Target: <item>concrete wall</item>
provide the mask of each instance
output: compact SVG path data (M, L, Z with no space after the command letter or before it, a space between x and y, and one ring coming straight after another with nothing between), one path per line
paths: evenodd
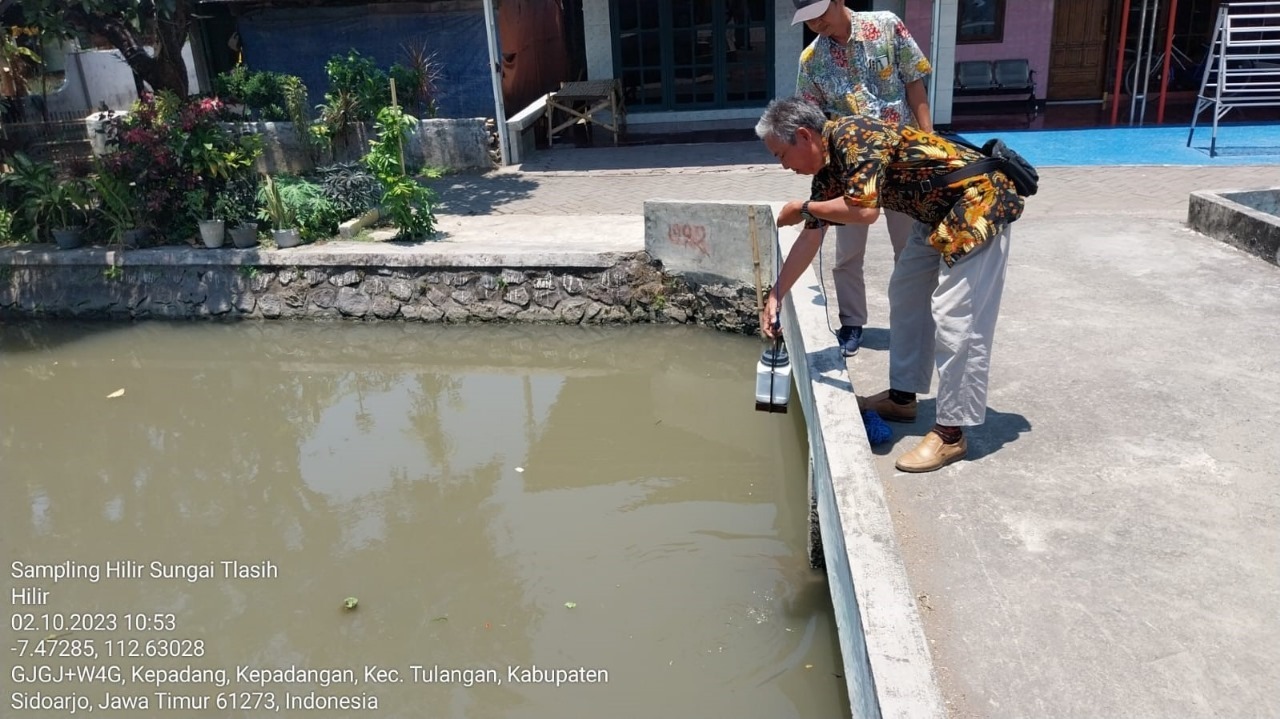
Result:
M412 132L405 149L406 163L413 167L434 167L451 171L486 170L494 168L494 161L490 154L490 135L486 118L430 119L420 121L417 129ZM333 153L323 153L314 159L295 131L292 123L253 123L252 127L264 138L264 154L258 165L260 171L297 173L311 170L315 165L339 161L355 161L367 154L370 140L375 139L372 126L364 125L354 128L348 138L334 142Z
M674 200L647 200L644 205L646 251L669 273L702 281L725 281L743 283L755 288L757 282L756 265L757 255L752 246L752 219L758 252L759 272L762 287L772 285L775 273L775 259L772 249L776 247L776 230L769 204L748 204L733 202L690 202Z
M1192 229L1240 248L1273 264L1280 265L1280 187L1261 190L1198 191L1191 193L1188 208L1188 224Z
M420 121L417 130L412 133L406 149L406 163L412 166L440 168L450 171L483 170L493 169L494 161L490 154L491 132L486 118L430 119ZM313 169L316 165L339 161L355 161L367 154L372 128L366 125L355 128L347 141L335 143L334 151L313 158L311 152L294 131L293 123L246 123L264 139L264 152L257 165L258 171L272 173L301 173ZM104 136L97 130L104 124L104 117L96 113L86 119L86 131L96 154L105 152Z
M790 355L796 359L793 370L797 399L805 415L822 556L837 622L846 683L854 719L943 719L946 715L915 598L908 581L881 478L875 466L866 433L852 396L854 388L828 325L826 298L820 292L821 282L808 267L783 302L783 328ZM794 228L781 228L778 239L784 253L790 250L799 232Z

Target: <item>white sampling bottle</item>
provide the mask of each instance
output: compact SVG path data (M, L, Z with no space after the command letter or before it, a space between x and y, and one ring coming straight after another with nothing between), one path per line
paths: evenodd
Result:
M786 412L791 386L791 366L786 348L780 345L765 349L758 363L756 373L756 408L761 411L776 412Z

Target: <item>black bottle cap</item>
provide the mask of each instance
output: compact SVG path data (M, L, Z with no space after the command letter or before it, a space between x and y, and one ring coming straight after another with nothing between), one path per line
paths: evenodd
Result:
M776 348L769 348L763 351L761 361L765 366L772 367L784 367L789 365L789 356L785 347L780 347Z

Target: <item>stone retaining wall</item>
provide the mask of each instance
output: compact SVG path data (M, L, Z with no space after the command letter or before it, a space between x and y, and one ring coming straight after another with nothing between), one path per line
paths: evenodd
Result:
M303 257L258 264L187 264L133 259L141 251L127 252L130 262L117 264L121 253L85 249L83 261L39 262L39 257L0 266L0 319L48 317L94 319L193 318L228 319L348 319L461 323L490 321L605 324L647 322L698 324L741 334L758 331L754 289L746 285L714 284L694 285L685 279L664 274L646 253L629 254L608 268L495 268L384 267L304 263Z

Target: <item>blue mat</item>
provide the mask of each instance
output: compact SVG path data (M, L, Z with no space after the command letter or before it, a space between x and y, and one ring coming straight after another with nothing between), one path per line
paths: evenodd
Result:
M1187 146L1189 124L1131 128L1125 127L1080 129L1076 130L976 131L960 133L965 139L980 145L991 137L999 137L1035 166L1109 166L1132 165L1220 166L1237 165L1280 165L1280 123L1236 124L1221 123L1218 129L1215 155L1211 158L1209 149L1213 126L1200 123L1196 128L1191 146Z

